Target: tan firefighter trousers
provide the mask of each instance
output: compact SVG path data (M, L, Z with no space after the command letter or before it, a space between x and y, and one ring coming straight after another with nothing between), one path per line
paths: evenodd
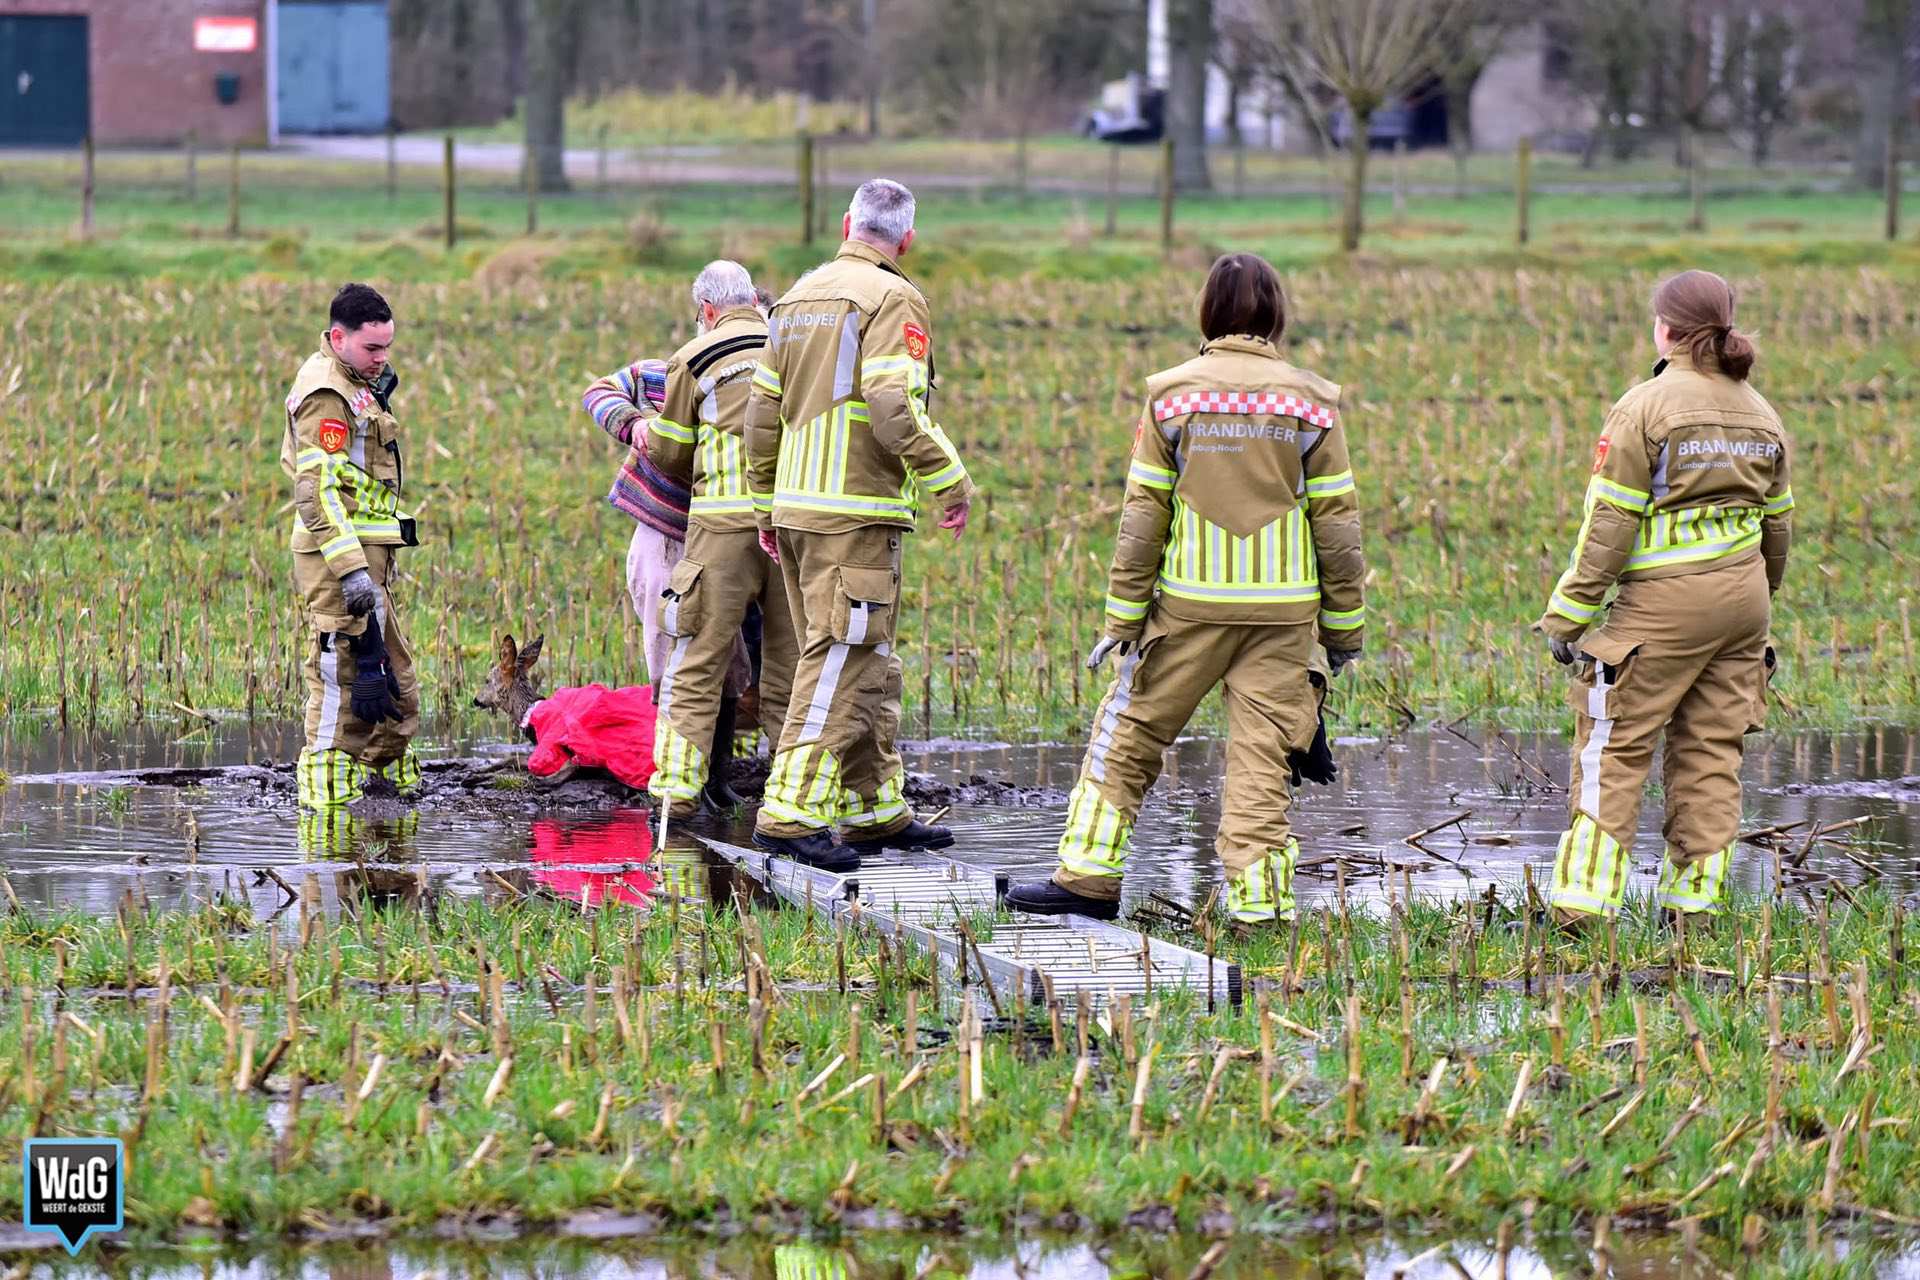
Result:
M315 810L348 803L360 797L366 772L378 772L404 791L420 782L419 766L409 747L420 726L419 688L405 636L389 590L394 571L394 547L364 545L368 571L379 590L378 617L389 664L401 689L397 702L403 718L370 725L354 716L350 696L355 673L353 646L339 637L363 633L366 620L349 615L338 578L319 553L294 553L293 577L311 633L303 666L306 685L305 744L297 766L297 791L300 803Z
M787 712L756 826L767 836L793 837L839 825L858 840L895 832L912 821L903 794L902 763L895 748L903 686L901 663L894 650L901 577L903 529L871 525L842 535L779 529L780 565L800 647Z
M778 742L784 724L798 646L781 570L759 545L754 529L715 533L696 524L690 528L684 556L673 568L662 604L662 626L669 639L669 652L656 692L658 712L654 750L656 770L648 789L654 797L670 804L673 816L685 816L698 808L699 795L707 780L717 714L741 625L751 604L758 602L764 619L759 704L761 724L770 741ZM732 742L718 745L731 758Z
M1227 874L1229 914L1248 923L1283 918L1292 912L1291 883L1299 852L1287 818L1292 802L1287 753L1312 746L1321 699L1308 678L1315 647L1315 624L1241 625L1183 621L1157 609L1149 618L1139 646L1122 657L1112 685L1095 716L1090 744L1071 800L1053 883L1086 897L1117 900L1131 833L1144 796L1161 771L1164 754L1209 691L1224 682L1228 727L1226 775L1216 849Z
M1758 557L1691 575L1624 582L1603 624L1583 638L1571 692L1577 719L1570 783L1572 822L1559 843L1551 895L1552 906L1567 915L1616 914L1622 905L1639 811L1656 743L1664 731L1665 855L1657 891L1659 905L1690 912L1715 912L1723 902L1741 815L1740 768L1744 735L1762 726L1766 693L1770 604L1764 563Z

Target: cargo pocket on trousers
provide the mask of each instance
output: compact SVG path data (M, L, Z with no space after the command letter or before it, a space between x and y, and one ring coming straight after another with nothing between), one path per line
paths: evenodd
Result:
M875 645L892 642L895 634L898 594L898 576L891 567L840 566L836 571L837 583L830 615L830 630L834 641L855 645Z
M1575 711L1596 721L1611 720L1617 717L1616 703L1622 686L1628 682L1640 642L1632 638L1607 634L1604 630L1584 638L1577 647L1582 660L1577 668L1570 699Z
M683 558L673 569L662 595L662 629L667 635L679 638L697 634L704 614L702 595L699 588L703 565Z
M1754 691L1751 711L1745 733L1762 732L1766 726L1767 710L1771 697L1771 688L1778 669L1777 652L1769 642L1764 648L1762 660L1762 670Z

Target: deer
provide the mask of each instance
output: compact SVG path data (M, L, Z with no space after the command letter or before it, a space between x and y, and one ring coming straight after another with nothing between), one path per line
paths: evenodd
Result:
M497 662L490 670L481 690L472 700L476 708L499 711L509 717L517 730L522 726L528 711L542 698L527 678L540 657L544 639L543 632L524 649L518 649L511 633L503 636L500 642Z

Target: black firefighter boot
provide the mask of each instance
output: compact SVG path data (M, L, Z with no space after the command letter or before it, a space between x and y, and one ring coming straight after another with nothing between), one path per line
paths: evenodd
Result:
M1004 900L1006 908L1011 911L1048 915L1075 914L1101 920L1113 920L1119 915L1118 899L1098 899L1082 895L1045 880L1016 884L1008 890Z
M730 788L729 782L736 726L738 702L736 698L723 696L716 718L709 756L709 772L701 794L702 806L717 814L727 814L742 804L742 798Z
M887 849L907 851L935 850L950 847L955 841L950 828L928 824L912 817L907 825L891 833L866 839L847 839L846 844L850 847L871 854L878 854Z
M756 845L777 856L787 858L827 872L841 873L858 869L861 861L859 852L850 846L836 842L830 831L821 830L794 837L773 836L756 830L752 839Z

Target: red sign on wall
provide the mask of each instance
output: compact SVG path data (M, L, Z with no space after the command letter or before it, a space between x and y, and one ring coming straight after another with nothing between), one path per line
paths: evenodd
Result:
M223 53L249 53L256 50L258 37L258 22L253 17L198 17L194 23L194 47L196 51Z

